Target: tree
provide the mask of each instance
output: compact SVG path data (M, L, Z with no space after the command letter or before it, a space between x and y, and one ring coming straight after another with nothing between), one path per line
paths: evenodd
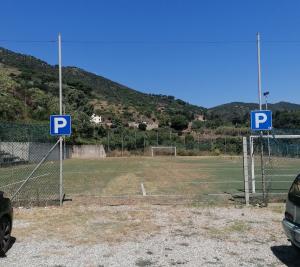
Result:
M171 127L176 130L181 131L187 128L188 126L188 120L182 115L177 115L171 118Z
M145 131L147 127L148 126L144 123L140 123L138 126L138 127L140 130Z

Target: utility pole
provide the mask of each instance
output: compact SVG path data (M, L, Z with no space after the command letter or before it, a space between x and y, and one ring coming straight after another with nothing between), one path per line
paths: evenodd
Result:
M262 98L261 79L261 60L260 41L260 34L258 31L257 36L257 55L258 75L258 92L259 106L259 110L262 110ZM266 192L266 186L264 170L263 150L263 133L261 130L260 134L261 152L261 168L262 184L263 202L266 206L267 205Z
M122 141L121 139L122 144L122 148L121 155L123 157L124 143L123 129L122 132L121 137Z
M135 132L135 150L137 150L137 133L136 128L134 134Z
M63 142L63 160L67 159L66 158L66 139L64 135ZM65 116L66 112L66 105L63 105L63 113Z
M107 148L108 154L110 151L110 133L108 128L107 130Z
M61 42L61 35L59 32L58 37L58 49L59 77L59 114L62 115L63 115L62 99L62 61ZM61 135L59 138L60 150L59 148L60 160L60 204L62 207L63 201L63 138Z
M25 86L24 93L24 106L25 120L27 121L28 120L27 111L27 101L26 92L26 88Z
M258 90L259 106L259 110L262 110L262 97L261 80L261 59L260 42L260 34L258 31L257 36L257 56L258 72Z
M267 131L267 135L268 149L268 159L270 163L271 150L270 145L270 139L269 137L270 133L271 132ZM270 93L268 92L270 91L267 91L263 93L263 94L265 98L265 110L268 110L268 97Z

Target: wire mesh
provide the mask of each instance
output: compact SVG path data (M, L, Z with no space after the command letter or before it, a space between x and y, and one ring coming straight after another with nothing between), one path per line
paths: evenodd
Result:
M47 125L33 125L23 124L1 123L0 128L0 191L3 191L10 197L14 196L17 191L18 193L13 200L15 205L20 206L47 205L50 204L59 204L59 148L55 139L49 137L49 129ZM49 152L53 146L55 146L51 152ZM36 166L41 163L38 167Z
M257 138L254 143L255 172L256 182L256 190L258 193L262 193L263 183L262 178L264 177L266 189L266 195L267 201L284 200L292 183L299 172L300 156L300 138L275 138L275 134L270 132L270 138L265 137L263 138ZM261 164L261 151L261 146L263 149L263 160ZM280 134L284 134L284 131L280 131Z

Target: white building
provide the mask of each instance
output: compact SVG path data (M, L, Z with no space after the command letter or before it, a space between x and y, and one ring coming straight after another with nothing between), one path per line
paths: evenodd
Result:
M131 128L138 128L139 127L139 123L135 122L128 122L128 126Z
M93 123L98 124L102 123L102 117L95 114L92 114L90 122L91 121Z

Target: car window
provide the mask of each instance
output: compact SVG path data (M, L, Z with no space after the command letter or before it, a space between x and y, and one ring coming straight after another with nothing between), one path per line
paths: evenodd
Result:
M295 205L300 206L300 175L298 176L297 176L292 185L289 191L288 197L290 201L294 203Z

